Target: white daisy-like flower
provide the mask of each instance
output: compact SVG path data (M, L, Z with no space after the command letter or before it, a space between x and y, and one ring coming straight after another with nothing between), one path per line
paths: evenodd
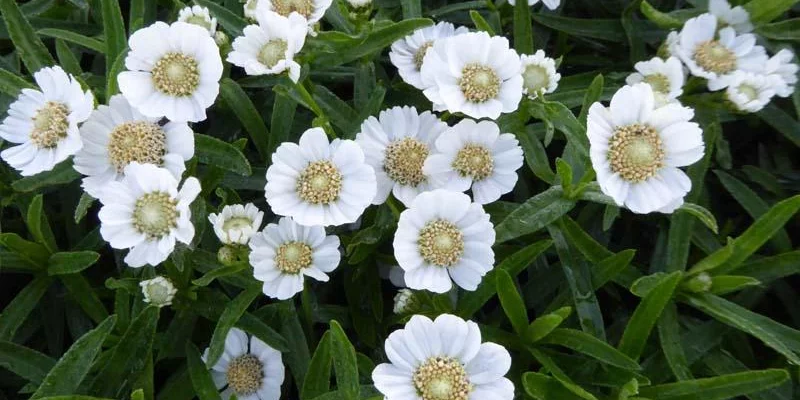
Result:
M224 351L220 359L210 370L211 377L224 400L230 399L234 394L238 400L280 400L281 386L285 377L285 368L283 364L281 353L254 336L250 337L243 331L237 328L231 328L226 338ZM209 349L205 349L202 359L207 362Z
M310 27L317 23L324 15L333 2L332 0L258 0L256 8L256 15L258 15L262 9L268 11L274 12L284 17L288 17L293 13L298 13L306 19L309 31L313 36L313 32Z
M232 44L233 50L228 54L227 61L244 69L248 75L279 74L287 70L291 79L295 82L299 80L301 67L293 58L301 50L304 45L308 30L305 18L297 13L292 13L287 18L273 12L260 9L257 13L258 25L248 25L243 29L244 36L237 37Z
M338 266L341 258L339 238L334 235L326 236L325 229L320 226L307 227L298 224L290 218L281 218L277 224L268 224L262 232L252 237L249 245L251 250L250 263L254 269L254 277L263 282L263 291L265 295L282 300L288 299L303 290L304 279L305 275L321 282L326 282L330 279L327 274L335 270Z
M504 377L511 365L511 356L503 346L489 342L481 343L481 333L477 324L449 314L443 314L433 320L421 315L414 315L404 327L391 333L385 343L385 351L390 362L378 365L371 375L376 388L389 400L512 400L514 396L514 384Z
M749 13L741 6L731 7L730 3L726 0L709 0L709 12L717 18L720 22L720 28L730 26L738 33L748 33L753 31L754 27L750 20Z
M244 245L248 243L250 239L259 229L263 219L264 213L251 203L244 205L239 204L231 205L226 205L219 214L209 214L208 219L212 225L215 233L221 242L225 244L239 244Z
M173 284L169 279L159 275L158 277L140 282L140 286L144 297L143 301L158 307L162 307L171 305L175 295L177 294L177 290Z
M194 133L185 122L167 122L163 125L159 123L160 118L146 117L136 109L121 95L113 95L109 101L109 105L100 105L80 128L80 132L83 142L83 147L74 157L74 169L84 175L82 186L89 195L98 198L109 182L121 180L126 166L132 162L147 163L163 167L170 171L176 179L180 179L185 169L185 162L194 156Z
M470 31L465 27L460 27L456 28L452 23L446 22L440 22L435 25L415 30L412 34L396 41L392 44L389 56L391 61L398 69L398 73L405 82L421 90L425 89L422 80L420 72L424 57L430 48L436 40L462 34Z
M557 88L561 75L556 72L556 63L554 59L547 57L542 50L538 50L534 55L521 55L522 72L523 82L523 91L529 98L534 99L544 94L553 93Z
M685 79L683 66L680 60L675 57L671 57L666 60L656 57L648 61L637 62L634 67L637 72L628 76L626 80L627 84L631 85L642 82L649 84L653 90L656 100L656 105L662 105L674 101L683 93L682 89Z
M665 60L671 57L678 57L678 47L680 39L680 34L676 31L670 31L662 45L658 48L657 52L657 56Z
M0 127L0 137L8 142L18 144L1 151L0 157L23 176L29 176L45 171L52 170L54 166L80 150L82 146L78 125L89 117L94 107L94 97L90 91L83 91L79 82L69 75L59 66L42 68L34 74L34 79L41 90L24 89L15 101L8 107L8 114Z
M679 167L687 166L700 160L704 154L704 144L701 130L698 124L689 121L694 117L694 110L676 103L670 103L657 108L651 86L642 83L621 88L613 97L609 108L595 102L588 111L587 132L590 143L590 156L601 190L607 195L613 198L617 205L626 207L635 213L644 214L652 212L670 213L682 205L684 196L691 190L691 180Z
M415 107L405 107L395 107L381 112L378 118L370 117L362 123L361 130L356 137L356 141L363 150L368 164L374 168L377 180L377 193L371 204L383 204L391 193L405 205L409 206L417 194L434 189L428 178L423 172L423 164L433 149L436 140L449 126L429 111L418 114Z
M393 299L393 312L398 315L408 313L413 309L415 300L414 297L414 292L405 288L401 288L398 292Z
M761 110L769 103L776 93L776 88L780 87L782 81L777 77L773 75L762 75L739 71L731 79L730 85L726 89L726 97L734 106L739 111L753 113Z
M436 141L436 152L427 158L423 168L424 173L429 176L434 186L461 192L471 189L476 203L487 204L495 201L513 189L518 179L517 170L523 165L523 151L514 135L507 133L501 134L498 126L495 122L485 120L478 122L469 119L465 119L444 132Z
M212 16L207 8L196 5L190 7L186 7L180 10L178 18L178 21L196 25L206 29L213 38L217 28L217 19Z
M756 44L756 37L751 34L736 35L736 31L732 27L721 28L717 34L717 20L712 14L704 14L686 21L682 30L677 51L677 55L689 69L692 75L708 79L708 89L713 90L720 90L726 88L729 79L735 71L740 70L755 72L762 72L767 60L765 49Z
M529 6L533 6L541 1L548 9L553 10L557 9L560 6L561 0L527 0ZM512 6L516 4L516 0L508 0L508 3Z
M476 290L484 275L494 267L494 253L492 248L495 238L495 230L481 204L473 203L467 195L442 189L438 189L418 195L410 207L401 213L393 243L395 257L405 272L404 279L409 288L417 290L423 289L438 293L445 293L451 289L453 280L459 286L470 291Z
M508 39L498 36L491 37L485 32L471 32L435 41L424 57L421 69L421 79L425 87L424 94L433 104L435 111L459 112L474 118L498 118L501 113L508 113L517 110L522 94L523 81L520 57L509 45Z
M124 260L130 267L138 268L148 264L155 266L167 259L174 249L176 240L186 244L191 242L195 233L191 220L190 205L201 191L199 181L193 177L188 177L178 191L179 181L167 170L151 164L140 164L132 161L125 169L125 174L122 180L109 182L99 198L103 206L98 214L101 223L100 232L103 238L115 249L131 249Z
M272 164L266 172L265 196L274 213L278 215L292 217L297 223L307 226L324 226L349 224L355 222L372 202L377 190L375 172L365 161L365 155L361 148L355 141L336 139L329 143L324 131L319 128L312 128L303 133L298 144L283 142L272 156Z
M782 49L768 60L765 68L763 72L768 75L774 76L780 79L780 81L776 88L776 94L781 97L790 97L794 92L797 81L798 65L793 62L795 57L794 53L788 49Z
M196 122L206 119L206 109L213 104L219 92L219 81L222 75L223 67L219 51L214 39L202 28L196 25L182 22L176 22L170 25L159 21L132 34L129 40L130 50L125 60L127 71L120 73L117 78L120 90L127 100L143 114L149 117L165 117L173 121L183 121Z

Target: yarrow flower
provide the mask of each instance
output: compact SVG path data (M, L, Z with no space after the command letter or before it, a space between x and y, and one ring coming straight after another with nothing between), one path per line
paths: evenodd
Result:
M729 85L726 90L726 98L730 101L737 111L753 113L759 111L765 107L776 94L776 88L780 86L781 82L779 78L773 75L762 75L739 71L731 77Z
M247 25L243 31L244 35L236 38L232 44L233 50L228 54L227 61L244 69L248 75L278 74L288 70L289 77L295 82L299 80L301 67L293 58L301 50L304 45L307 33L307 23L304 17L297 13L291 13L287 18L275 13L261 9L255 14L259 25Z
M429 176L434 186L460 192L471 189L474 201L479 204L487 204L495 201L513 189L518 179L517 170L523 165L523 151L514 135L508 133L500 134L500 129L494 121L477 121L465 119L444 132L436 141L436 152L426 159L423 169L424 173Z
M206 30L196 25L180 22L169 25L159 21L132 34L129 40L130 51L124 61L128 71L121 72L117 77L120 90L127 100L143 114L149 117L165 117L173 121L198 122L206 119L206 109L213 104L219 92L219 81L222 75L223 67L218 48L213 38L207 34Z
M45 171L52 170L54 166L80 150L82 146L78 124L86 120L94 107L94 97L90 91L83 91L79 82L65 72L60 66L42 68L33 74L34 79L41 90L23 89L17 99L8 107L8 114L0 127L0 137L9 142L17 144L2 151L0 157L23 176L29 176Z
M278 215L292 217L296 223L307 226L316 226L342 225L355 222L370 204L376 193L376 179L374 170L365 161L365 155L356 141L336 139L329 143L324 131L319 128L312 128L304 132L298 143L282 143L272 156L272 164L266 172L265 196L274 213Z
M669 57L666 61L657 57L647 61L637 62L634 67L637 72L628 76L626 80L627 84L631 85L642 82L649 84L653 90L657 105L662 105L676 100L683 92L682 88L685 80L683 65L679 59L675 57Z
M542 50L538 50L534 55L521 55L522 72L523 82L523 91L529 98L534 99L545 94L552 93L556 90L558 83L561 78L560 74L556 72L556 63L554 59L547 57Z
M250 337L243 331L237 328L231 328L225 340L224 354L210 370L211 377L217 388L221 390L221 397L225 400L229 399L235 394L238 400L280 400L281 386L285 377L285 368L282 361L282 354L254 336ZM206 349L202 357L204 361L208 360L209 349Z
M420 194L412 203L411 207L401 213L393 243L395 257L405 272L404 280L410 289L427 290L438 293L445 293L451 289L453 281L459 286L470 291L476 290L484 275L494 267L494 253L492 248L495 238L495 231L488 215L480 204L473 203L467 195L442 189Z
M167 259L174 249L176 241L188 244L192 241L195 231L191 221L190 205L200 192L200 184L196 178L190 177L185 180L180 190L178 190L178 180L167 170L151 164L141 164L133 162L126 166L122 180L108 182L99 199L103 205L98 215L101 223L100 234L114 249L131 249L124 260L130 267L138 268L148 264L155 266Z
M256 19L262 10L274 12L284 17L288 17L293 13L298 13L306 19L309 31L313 36L313 32L310 27L321 20L327 10L332 4L333 0L258 0L256 8Z
M90 195L98 199L109 182L121 180L126 166L133 162L154 164L170 171L175 178L179 180L185 169L185 162L194 156L194 133L185 122L173 122L159 123L160 118L146 117L136 109L121 95L113 95L107 105L100 105L80 128L84 147L74 156L74 169L84 175L82 187Z
M375 170L377 182L377 192L372 204L383 204L390 193L408 207L418 194L435 188L423 172L423 165L433 149L435 141L449 126L429 111L418 114L415 107L395 107L381 112L378 118L370 117L362 123L361 130L356 136L356 141L363 150L368 164Z
M326 236L324 227L318 226L308 227L297 224L290 218L281 218L277 224L270 224L252 238L249 245L251 249L250 262L254 269L254 277L263 282L263 293L269 296L281 300L288 299L303 290L304 275L326 283L329 279L328 274L337 268L341 257L339 250L340 241L336 235Z
M217 28L217 19L211 16L209 10L205 7L195 5L190 7L186 7L180 10L178 18L178 21L196 25L206 29L213 38Z
M209 214L208 219L212 225L215 233L220 241L225 244L235 244L246 245L250 239L260 228L264 214L252 202L245 205L238 204L230 205L226 205L219 214Z
M385 351L390 362L378 365L371 374L376 388L389 400L512 400L514 396L514 384L504 376L510 368L511 362L510 353L503 347L492 342L481 343L481 334L477 324L449 314L443 314L432 320L424 316L414 315L404 327L391 333L385 343Z
M414 292L405 288L401 288L398 292L393 299L393 313L399 315L408 313L413 310L415 301L414 296Z
M420 71L426 54L430 48L437 40L465 33L470 31L465 27L460 27L456 28L452 23L446 22L440 22L435 25L415 30L412 34L396 41L392 44L389 56L391 61L398 69L398 73L405 82L421 90L425 89L425 85L423 84Z
M625 86L614 95L608 108L595 102L588 112L587 133L590 143L590 156L601 190L620 206L624 206L635 213L642 214L654 212L671 213L683 204L683 198L691 188L691 180L678 167L688 166L700 160L704 154L702 131L696 123L690 121L694 115L693 109L672 102L657 108L651 86L641 83L631 86Z
M140 286L144 297L144 302L151 304L160 308L162 307L171 305L175 295L177 294L177 290L169 279L159 275L158 277L140 282Z
M781 97L790 97L794 92L797 81L798 65L793 62L795 54L789 49L782 49L768 60L763 73L769 76L779 77L779 81L777 81L776 94Z
M662 44L657 51L657 56L665 60L671 57L678 57L678 47L680 39L680 34L676 31L670 31L665 40Z
M507 38L497 36L491 37L485 32L470 32L444 39L436 40L424 57L421 69L421 79L425 87L424 94L432 102L435 111L460 112L473 118L498 118L501 113L508 113L517 110L522 94L523 79L521 73L521 64L519 55L510 47Z
M731 7L730 3L726 0L709 0L708 6L709 8L709 13L713 15L721 22L720 27L723 28L730 25L737 33L750 33L754 28L753 24L750 21L749 13L741 6Z
M551 10L555 10L556 9L560 6L561 0L527 0L529 6L533 6L541 1L545 6ZM516 4L516 0L508 0L508 3L512 6Z

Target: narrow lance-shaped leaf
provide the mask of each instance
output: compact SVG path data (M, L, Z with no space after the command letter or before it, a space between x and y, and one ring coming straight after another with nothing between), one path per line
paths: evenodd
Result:
M530 7L527 1L519 1L514 7L513 25L514 41L514 47L518 54L533 54L533 38L530 11Z
M240 121L247 132L248 132L262 159L266 159L269 155L268 152L269 133L263 120L257 109L245 92L237 83L229 78L223 78L220 84L220 95L225 101Z
M526 308L523 300L517 289L513 279L505 270L498 270L496 283L499 300L514 329L517 334L521 335L526 331L528 323L528 317Z
M603 341L595 337L584 332L572 329L557 328L539 342L541 343L557 345L568 348L580 353L587 355L604 363L628 370L638 370L640 367L637 362L618 350L615 349Z
M714 400L724 400L768 389L779 385L789 379L788 371L777 369L746 372L669 384L645 387L641 389L640 395L653 400L686 400L691 399Z
M212 378L208 368L201 358L199 351L193 343L190 342L186 344L186 355L189 374L195 393L200 400L221 400L219 392Z
M629 320L619 344L619 350L634 359L639 359L652 329L655 325L662 312L671 299L676 288L682 277L682 273L677 271L664 276L644 297Z
M339 323L335 321L331 321L332 351L334 368L336 375L337 387L342 393L345 400L355 400L359 398L360 388L358 376L358 370L355 350Z
M303 383L301 394L301 400L310 400L330 391L330 381L332 362L332 341L330 332L328 330L322 337L313 356L304 382Z
M219 319L210 342L208 356L206 360L207 365L211 366L215 365L224 352L225 341L230 330L245 312L247 308L261 292L261 284L252 284L243 291L227 305Z
M0 341L0 366L33 384L39 384L45 377L52 368L56 361L44 354L37 351L9 341Z
M36 33L28 20L20 10L15 0L0 0L0 15L5 23L8 34L27 69L31 72L35 72L44 67L56 64L51 55Z
M112 0L101 0L101 5L104 34L105 36L106 70L107 76L111 76L113 64L119 55L123 53L127 46L127 36L125 30L125 26L121 11L119 2Z
M52 281L51 277L41 276L35 279L19 292L16 295L12 301L5 307L0 315L0 340L10 341L14 336L17 330L37 305Z

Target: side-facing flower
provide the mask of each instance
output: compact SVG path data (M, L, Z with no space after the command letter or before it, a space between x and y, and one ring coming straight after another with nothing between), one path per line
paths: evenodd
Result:
M754 27L750 20L749 13L741 6L731 7L730 3L726 0L709 0L708 6L709 8L709 13L715 16L720 22L720 28L730 26L738 33L748 33L753 31Z
M424 57L421 69L421 76L426 97L433 102L434 111L460 112L474 118L498 118L501 113L508 113L517 110L522 94L523 79L521 73L521 64L519 55L510 47L506 37L490 36L485 32L471 32L435 41Z
M120 90L127 100L143 114L149 117L165 117L173 121L183 121L196 122L206 119L206 109L213 104L219 92L219 81L222 75L223 67L218 48L214 40L206 30L196 25L180 22L169 25L159 21L146 28L135 31L129 40L130 51L125 60L127 70L117 76Z
M180 10L178 18L178 21L196 25L206 29L213 38L217 27L217 19L212 16L207 8L196 5L190 7L186 7Z
M9 142L17 144L2 151L0 157L25 177L53 169L54 166L80 150L82 145L78 124L86 120L94 107L94 97L90 91L83 91L79 82L65 72L60 66L42 68L33 75L40 90L25 88L8 109L8 114L0 127L0 137Z
M485 120L478 122L469 119L465 119L444 132L436 141L436 152L426 159L423 169L424 173L429 176L433 186L461 192L472 189L474 201L479 204L487 204L495 201L513 189L518 179L517 170L523 165L523 151L514 135L507 133L501 134L498 126L495 122Z
M476 290L484 275L494 267L494 253L492 248L495 238L495 230L481 204L473 203L467 195L442 189L420 194L412 203L411 207L401 213L393 243L395 257L405 272L404 279L409 288L417 290L423 289L438 293L445 293L451 289L453 281L459 286L470 291Z
M529 6L533 6L541 1L548 9L553 10L557 9L560 6L561 0L527 0ZM516 5L516 0L508 0L508 2L511 6Z
M190 243L194 236L195 231L191 221L190 205L200 192L200 184L196 178L190 177L185 180L180 190L178 190L179 181L167 170L151 164L141 164L132 161L124 170L124 177L119 181L112 181L107 184L99 199L103 205L98 215L101 223L100 230L101 235L114 249L130 249L124 260L131 267L137 268L148 264L155 266L164 261L174 249L176 240L186 244Z
M209 214L208 219L212 225L215 233L221 242L225 244L237 244L246 245L250 239L259 229L261 225L264 213L251 203L245 205L237 204L225 206L219 214Z
M730 101L737 111L751 113L759 111L767 105L776 94L776 88L780 87L782 81L776 75L763 75L739 71L731 78L730 83L725 92L726 98Z
M385 343L385 351L390 362L378 365L371 375L376 388L389 400L512 400L514 396L514 384L504 377L511 365L510 353L503 347L491 342L481 343L481 333L477 324L449 314L442 314L434 320L415 314L404 327L391 333Z
M772 76L779 78L776 88L776 94L781 97L790 97L794 92L797 81L798 65L793 62L795 57L794 53L788 49L782 49L768 60L763 73Z
M670 103L656 108L651 86L641 83L631 86L625 86L614 95L608 108L595 102L588 111L587 132L590 143L590 156L601 190L618 204L640 214L655 212L671 213L683 203L683 198L691 188L691 182L687 175L678 168L692 164L701 159L705 153L701 127L690 121L694 115L694 110L676 103Z
M416 306L415 301L414 292L409 289L403 288L398 290L398 292L393 299L393 312L398 315L405 314L412 312Z
M560 74L556 72L556 64L555 60L546 56L543 50L539 50L533 55L521 55L522 72L523 82L523 91L529 98L534 99L545 94L551 93L555 91L561 78Z
M685 80L683 65L679 59L675 57L669 57L666 61L660 58L656 57L648 61L637 62L634 67L637 72L632 74L627 77L626 82L630 85L642 82L649 84L653 90L656 100L656 105L662 105L676 100L683 92L682 88Z
M657 56L665 60L671 57L678 57L678 46L680 39L680 34L676 31L670 31L665 40L657 50Z
M312 128L303 133L298 144L286 142L281 144L272 156L272 163L266 173L265 197L275 214L292 217L296 223L307 226L319 226L341 225L355 222L370 204L376 193L376 179L374 170L365 161L365 155L361 148L355 141L336 139L329 143L325 133L321 128Z
M311 26L317 23L324 15L327 10L332 4L333 0L258 0L256 10L256 19L262 9L266 11L274 12L284 17L288 17L293 13L298 13L307 20L308 28L312 35Z
M436 40L462 34L470 31L465 27L460 27L456 28L452 23L446 22L440 22L435 25L415 30L412 34L396 41L392 44L389 56L391 61L398 69L398 73L405 82L421 90L425 88L422 81L420 72L424 57L430 48Z
M140 286L144 297L143 301L158 307L162 307L171 305L175 295L177 294L177 290L173 284L169 279L159 275L158 277L140 282Z
M109 105L100 105L80 128L80 132L83 142L83 147L74 157L74 169L84 175L82 186L89 195L98 198L109 182L121 180L126 166L133 162L153 164L165 168L171 172L176 179L180 178L185 169L185 162L194 156L194 134L186 122L167 122L163 125L158 122L160 118L146 117L138 111L121 95L113 95L109 101Z
M268 224L263 231L252 238L249 245L251 249L250 262L254 269L254 277L263 282L263 294L281 300L288 299L303 290L305 276L324 282L329 280L328 274L338 267L341 256L339 251L340 239L334 235L326 236L324 227L318 226L308 227L297 224L290 218L281 218L277 224Z
M267 11L262 8L255 14L259 25L250 25L245 27L243 31L244 35L236 38L232 44L233 50L228 54L227 61L244 69L248 75L278 74L288 70L289 77L295 82L299 80L301 66L293 59L295 55L301 50L304 45L307 33L307 23L304 17L297 13L291 13L287 18L271 11Z

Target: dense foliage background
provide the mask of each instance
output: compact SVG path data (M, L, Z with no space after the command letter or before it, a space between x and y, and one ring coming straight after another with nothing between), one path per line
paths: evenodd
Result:
M205 218L226 204L253 201L274 221L264 198L265 171L271 153L281 141L293 141L310 126L325 126L344 138L353 138L364 118L397 104L431 109L421 92L401 82L387 56L387 46L415 29L442 20L508 37L521 54L540 48L560 61L560 88L544 102L525 101L517 112L500 117L501 130L516 134L526 153L516 190L487 208L497 229L497 264L476 292L459 291L455 307L446 296L418 294L421 314L452 313L479 322L484 338L509 348L515 361L508 376L516 385L518 398L556 399L718 399L787 400L796 398L800 352L799 251L795 249L800 193L800 92L789 99L777 99L757 114L731 114L717 95L698 90L683 97L704 129L707 158L688 169L694 185L688 201L698 206L670 215L637 216L610 204L593 183L585 150L585 121L588 104L609 100L637 61L652 57L668 32L705 8L703 0L568 0L556 11L499 1L375 0L371 9L356 11L340 0L326 13L319 36L309 39L300 57L304 72L299 86L284 77L247 77L227 64L219 98L204 123L195 124L197 155L187 166L187 174L199 177L204 191L192 207L197 234L191 247L181 247L159 268L129 269L99 236L96 202L83 194L70 160L37 176L21 178L3 162L0 168L0 400L78 394L117 399L215 399L198 352L221 339L234 324L284 352L288 375L282 390L286 399L380 399L369 378L374 365L385 360L382 341L408 318L391 313L396 288L379 277L379 265L391 265L396 212L387 205L369 208L358 227L337 228L346 255L329 283L309 283L302 295L281 303L262 296L247 264L220 265L216 253L220 246ZM173 21L183 1L0 0L0 110L6 110L21 88L33 86L30 71L56 62L91 89L100 103L118 91L115 76L122 69L128 34L157 20ZM797 0L752 0L746 5L767 48L797 44L800 39ZM172 306L158 310L143 303L138 281L166 274L180 290ZM239 0L195 0L209 9L231 39L246 25Z

